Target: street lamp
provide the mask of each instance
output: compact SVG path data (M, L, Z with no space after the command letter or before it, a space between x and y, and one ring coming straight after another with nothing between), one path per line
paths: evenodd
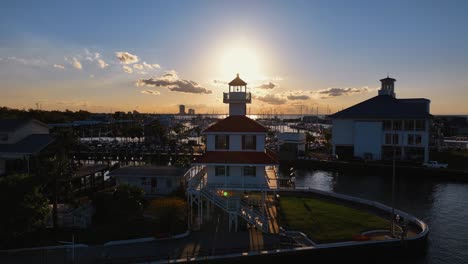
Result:
M395 235L395 157L396 153L395 140L395 128L392 120L392 137L393 153L392 172L392 202L391 229L391 234L393 238Z

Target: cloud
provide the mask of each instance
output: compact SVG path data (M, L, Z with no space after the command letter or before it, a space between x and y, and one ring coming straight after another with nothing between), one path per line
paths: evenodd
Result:
M134 63L133 68L139 70L143 70L144 68L145 67L141 64L135 64Z
M141 93L145 94L154 95L158 95L162 94L158 91L146 89L147 90L142 90Z
M54 64L53 67L59 69L63 69L61 70L65 69L64 65L58 64Z
M133 69L130 67L126 65L123 65L122 68L124 71L125 72L130 74L133 73Z
M216 84L228 84L228 82L220 80L213 80L213 83Z
M138 62L139 60L138 56L131 54L127 52L115 52L116 56L122 64L132 64Z
M28 59L15 57L16 56L10 56L12 57L7 57L6 60L14 61L14 62L22 64L29 66L40 66L49 64L47 62L47 61L41 58Z
M306 100L310 99L310 96L306 95L288 95L287 98L289 100Z
M255 99L259 100L259 101L273 105L279 105L286 104L287 102L287 100L283 98L276 96L272 94L268 94L264 96L256 96Z
M82 69L82 65L80 61L75 57L74 57L71 59L70 59L67 57L65 57L65 61L71 64L74 68L82 70L80 69Z
M103 69L109 66L109 64L107 64L104 60L100 59L97 60L99 61L97 61L99 65L100 68Z
M274 83L270 81L271 82L265 83L263 84L257 87L257 88L266 89L272 89L276 87L279 87L279 85Z
M372 90L367 87L364 87L360 88L329 88L321 90L311 92L311 93L316 94L322 99L333 98L331 97L347 96L355 94L363 93L371 91Z
M87 60L92 62L101 58L101 55L100 54L96 52L97 53L92 53L87 49L85 47L85 60Z
M82 69L82 65L80 61L74 57L73 56L72 65L73 67L77 69L81 69L80 70Z
M180 79L175 71L168 71L161 76L156 78L144 79L136 80L138 81L134 84L139 87L143 86L162 87L169 89L170 91L187 93L202 94L210 94L213 92L210 90L208 90L202 87L197 83L193 81Z
M145 68L153 70L151 69L160 69L160 65L158 64L149 64L144 61L142 64Z

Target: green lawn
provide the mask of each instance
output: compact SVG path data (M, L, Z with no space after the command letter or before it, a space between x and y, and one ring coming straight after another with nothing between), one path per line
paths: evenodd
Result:
M352 240L354 235L357 235L364 231L379 229L389 229L389 222L381 218L364 211L360 211L352 208L313 198L291 197L280 197L280 224L291 230L301 231L309 236L313 241L320 243L328 242L347 241Z

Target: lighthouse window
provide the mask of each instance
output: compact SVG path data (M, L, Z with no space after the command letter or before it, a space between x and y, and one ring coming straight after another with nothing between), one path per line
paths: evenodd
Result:
M256 136L254 135L243 135L242 138L242 149L245 150L255 150L256 148Z
M215 138L215 148L218 149L229 149L229 136L227 135L216 135Z

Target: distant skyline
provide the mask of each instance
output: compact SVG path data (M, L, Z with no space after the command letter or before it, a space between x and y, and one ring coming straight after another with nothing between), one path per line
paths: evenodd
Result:
M397 80L395 90L398 98L430 98L432 114L468 114L468 1L172 1L8 1L2 1L2 15L0 19L0 106L15 108L41 108L47 110L81 109L93 112L137 111L151 113L178 113L178 105L183 104L199 113L227 113L229 107L222 103L222 93L228 90L227 83L239 73L254 96L249 110L253 113L272 112L278 114L315 113L317 106L320 114L332 113L377 95L381 79L389 75Z

